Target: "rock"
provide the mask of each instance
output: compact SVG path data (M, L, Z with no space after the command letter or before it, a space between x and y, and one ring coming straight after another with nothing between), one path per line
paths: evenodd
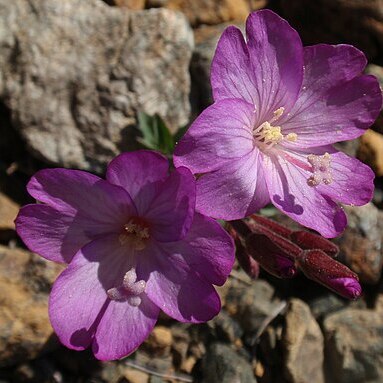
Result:
M0 366L9 366L25 360L34 358L44 347L52 333L48 317L48 291L50 286L63 266L45 260L27 251L0 246L0 288L2 292L0 300Z
M237 320L245 332L248 332L254 334L260 327L262 323L276 308L280 304L279 300L273 297L274 293L273 287L263 280L259 279L259 280L254 281L252 287L239 282L231 285L226 298L226 311Z
M145 8L145 0L107 0L106 3L117 6L122 7L123 7L134 10L141 10Z
M327 351L326 360L329 366L330 382L345 383L378 383L383 381L383 318L382 313L370 310L363 310L347 308L336 313L329 315L325 320L323 326Z
M315 1L297 0L293 1L289 0L277 0L277 5L274 9L283 17L287 19L299 32L305 45L310 45L320 43L328 43L332 44L343 43L348 43L354 45L367 54L369 60L379 63L383 63L383 21L382 0L319 0Z
M147 373L134 369L130 368L126 368L124 371L124 376L127 380L130 383L148 383L149 381L149 376Z
M215 339L225 342L228 342L233 344L238 343L243 334L243 331L238 322L229 316L226 311L222 310L212 321L208 322L208 325L212 327L212 332Z
M205 356L202 361L202 383L232 383L236 382L241 383L256 383L256 380L252 370L251 364L244 358L236 353L233 349L226 345L218 343L212 343L210 346Z
M302 301L298 299L291 299L288 310L286 314L286 323L282 335L282 345L285 358L285 375L288 381L292 383L311 382L320 383L324 382L323 361L323 350L324 340L319 326L312 315L308 306Z
M357 153L357 157L372 168L377 176L383 176L383 135L370 129L360 138L360 145Z
M18 213L20 206L14 202L6 195L0 192L0 231L9 230L14 230L15 228L14 221Z
M162 326L156 326L151 333L146 343L147 348L150 349L153 354L163 355L169 353L171 345L172 345L173 341L171 330L169 328Z
M100 0L27 1L21 0L0 0L0 13L5 16L0 19L0 99L10 110L13 124L34 154L45 161L59 166L74 167L100 172L108 161L118 153L135 147L134 132L137 111L161 115L173 132L188 121L190 108L189 99L190 78L188 69L193 47L193 34L183 14L165 9L153 9L133 12L117 7L110 7Z
M167 5L168 1L169 0L146 0L146 7L148 8L152 8L163 7Z
M327 315L333 312L339 311L344 308L345 304L345 300L341 298L337 295L331 292L327 292L326 294L318 297L313 298L309 303L310 308L313 315L317 320L321 320Z
M168 0L166 6L167 8L183 12L186 16L193 27L203 24L214 25L233 20L244 21L250 12L249 4L247 0Z
M372 203L360 207L356 207L346 206L344 207L348 217L348 226L342 235L335 240L340 249L339 259L357 273L361 281L365 283L374 284L378 282L381 274L383 259L382 239L383 225L383 213L378 210Z

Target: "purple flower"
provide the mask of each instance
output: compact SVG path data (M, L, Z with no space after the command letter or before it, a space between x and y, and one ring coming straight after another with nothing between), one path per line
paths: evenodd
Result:
M232 267L234 259L234 247L230 236L213 220L195 212L195 179L187 168L178 168L169 175L167 159L154 152L141 151L119 155L109 164L105 180L83 171L60 169L41 170L28 183L28 192L41 203L25 206L21 211L16 221L18 233L30 249L50 260L70 263L56 281L51 292L49 313L52 325L63 344L72 349L82 350L91 345L95 356L103 361L120 358L134 351L145 339L155 325L160 309L173 318L183 322L204 322L215 316L220 311L220 300L212 284L223 285Z
M333 237L342 232L347 222L346 217L339 204L364 205L371 199L373 190L373 172L364 164L334 149L330 144L359 137L377 118L382 102L381 90L375 77L361 74L367 62L362 52L349 45L316 45L303 48L297 32L284 20L268 9L250 14L246 26L247 41L238 28L228 27L220 39L212 65L211 80L215 103L204 111L194 122L175 150L175 166L185 166L199 176L197 184L197 209L204 214L217 218L230 220L243 218L255 212L270 202L296 221L319 232L326 237Z

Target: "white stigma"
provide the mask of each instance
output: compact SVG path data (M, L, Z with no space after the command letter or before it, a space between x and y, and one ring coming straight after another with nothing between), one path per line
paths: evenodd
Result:
M298 137L296 133L288 133L287 135L283 135L282 131L281 126L277 126L271 125L275 122L283 115L285 108L281 107L273 112L273 116L270 121L266 121L260 125L260 126L253 130L253 135L259 147L264 150L271 148L285 139L290 142L295 142Z
M309 177L307 181L308 185L313 187L317 186L321 183L327 185L331 184L333 180L331 168L331 155L327 152L322 156L312 154L307 157L308 161L312 167L311 171L312 171L313 175Z
M124 276L122 285L118 287L114 287L106 291L109 299L116 301L128 301L129 304L136 307L141 304L141 299L140 295L144 293L146 288L146 281L142 280L137 281L137 276L136 272L134 268L132 268Z

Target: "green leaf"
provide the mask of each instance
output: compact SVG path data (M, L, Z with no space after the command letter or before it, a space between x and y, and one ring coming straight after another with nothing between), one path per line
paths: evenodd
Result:
M167 155L171 155L174 149L174 144L175 144L173 135L170 132L168 128L160 116L156 115L150 116L142 112L138 112L138 127L142 135L143 136L137 139L140 144L149 149L157 150Z

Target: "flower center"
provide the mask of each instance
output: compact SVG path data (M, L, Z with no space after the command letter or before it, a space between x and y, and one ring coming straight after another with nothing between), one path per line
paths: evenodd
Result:
M124 276L122 285L118 287L114 287L108 290L107 294L110 299L116 301L126 301L133 306L138 307L141 303L141 299L140 295L145 292L146 285L146 281L142 280L137 281L137 276L136 272L134 268L132 268Z
M294 142L297 140L297 133L290 133L284 136L281 131L281 127L272 125L275 122L282 116L285 108L281 107L273 112L273 117L270 121L266 121L258 127L253 130L253 136L257 144L260 149L265 150L269 149L283 140L286 139L287 141Z
M323 182L326 186L327 185L331 184L333 180L331 168L331 155L326 152L323 156L319 156L311 154L306 158L310 164L312 168L313 175L308 178L307 182L309 186L316 186Z
M143 220L136 217L134 217L129 220L129 222L123 226L123 230L119 237L119 240L122 245L127 244L131 246L136 250L143 250L146 246L147 242L150 237L149 229L149 225Z

